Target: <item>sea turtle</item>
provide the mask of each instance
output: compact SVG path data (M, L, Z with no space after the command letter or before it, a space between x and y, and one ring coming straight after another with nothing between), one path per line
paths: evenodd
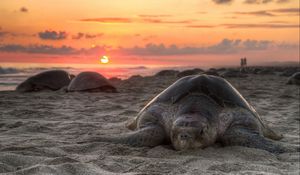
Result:
M159 72L154 75L156 76L175 76L180 72L176 70L161 70L163 71L159 71Z
M216 143L226 146L229 145L236 145L262 149L275 153L285 152L284 147L269 139L277 140L281 139L282 135L277 134L264 124L256 111L228 81L220 77L209 75L194 75L181 78L150 101L128 125L127 127L135 131L118 136L106 136L94 137L78 143L84 143L94 141L110 142L128 144L134 146L148 146L153 147L165 143L171 143L174 149L178 150L182 150L208 147Z
M28 78L28 79L23 82L17 86L16 91L23 92L29 92L47 90L58 90L62 88L63 87L68 86L71 81L72 78L70 74L67 72L63 70L51 70L49 71L45 71Z
M112 85L111 84L105 77L100 74L96 72L92 72L86 71L88 72L82 72L77 75L71 82L68 87L68 92L77 91L97 92L117 92L116 88Z
M291 84L300 85L300 72L297 72L293 74L288 80L287 84Z
M204 72L204 70L198 68L194 68L194 69L183 70L183 71L178 73L177 76L178 77L180 78L183 77L191 75L196 75Z
M241 71L233 69L229 69L227 70L226 70L220 74L222 76L220 77L228 78L232 77L230 78L238 78L236 77L240 78L243 78L249 76L243 73L241 73Z

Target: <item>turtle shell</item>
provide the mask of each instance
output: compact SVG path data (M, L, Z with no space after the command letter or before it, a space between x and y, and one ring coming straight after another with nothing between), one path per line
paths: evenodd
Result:
M16 90L20 92L40 91L45 89L56 90L60 89L65 86L68 86L71 81L71 78L69 73L63 70L52 70L48 71L42 72L31 77L30 77L26 80L17 86Z
M186 96L192 93L199 93L204 94L208 96L221 106L225 107L228 106L236 106L241 107L248 110L257 118L262 122L260 117L256 111L230 83L223 78L211 75L207 75L203 74L204 75L195 75L187 76L178 80L158 95L153 99L141 110L139 114L140 114L154 104L159 103L172 104L176 103Z
M85 91L102 92L100 91L107 92L116 92L116 88L112 85L111 84L105 77L100 74L96 72L82 72L76 76L71 82L68 87L68 91Z

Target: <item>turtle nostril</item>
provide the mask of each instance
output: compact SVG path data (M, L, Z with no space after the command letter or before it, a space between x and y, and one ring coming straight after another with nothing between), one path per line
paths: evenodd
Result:
M185 140L190 138L190 135L183 133L184 134L180 134L179 137L181 140Z

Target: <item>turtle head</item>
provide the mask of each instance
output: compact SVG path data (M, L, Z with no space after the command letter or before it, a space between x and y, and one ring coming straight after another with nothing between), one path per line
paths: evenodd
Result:
M204 117L199 116L199 114L184 114L174 121L172 128L171 135L171 140L173 147L177 150L183 150L199 148L204 148L214 143L216 139L216 132L210 124L208 120Z

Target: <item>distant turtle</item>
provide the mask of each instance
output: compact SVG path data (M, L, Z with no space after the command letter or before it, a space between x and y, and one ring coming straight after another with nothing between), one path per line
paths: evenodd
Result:
M268 67L266 67L261 70L257 72L257 74L262 75L271 75L275 74L275 73L272 68Z
M287 84L291 84L300 85L300 72L297 72L293 74L288 80Z
M149 146L151 147L166 143L171 143L174 149L179 150L202 148L208 147L216 143L226 146L231 145L236 145L262 149L275 153L280 153L286 151L284 147L269 139L278 140L283 137L277 134L266 125L262 121L260 117L254 109L229 82L220 77L205 75L198 75L194 76L188 76L180 79L158 95L143 108L132 122L128 124L128 128L136 131L118 136L110 136L94 137L80 143L84 143L94 141L101 141L128 144L134 146Z
M176 70L163 70L155 74L155 76L175 76L180 72Z
M191 69L185 70L177 74L177 78L178 76L179 78L191 75L194 75L205 72L201 69L195 68L196 69Z
M218 73L216 69L212 68L208 70L203 73L204 74L209 75L220 76L220 74Z
M241 78L247 77L247 75L243 73L240 72L242 71L236 70L225 70L224 72L220 74L222 77L229 78L231 77L234 78L238 77Z
M300 68L296 67L289 67L285 68L285 70L279 75L281 76L285 76L289 77L298 72L300 72Z
M46 90L58 90L66 86L68 86L71 81L71 76L68 72L61 70L52 70L48 71L42 72L29 78L17 86L16 91L23 92L30 92Z
M75 91L97 92L117 92L116 88L112 85L111 84L105 77L100 74L96 72L82 72L76 76L71 82L68 87L68 91L70 92Z

